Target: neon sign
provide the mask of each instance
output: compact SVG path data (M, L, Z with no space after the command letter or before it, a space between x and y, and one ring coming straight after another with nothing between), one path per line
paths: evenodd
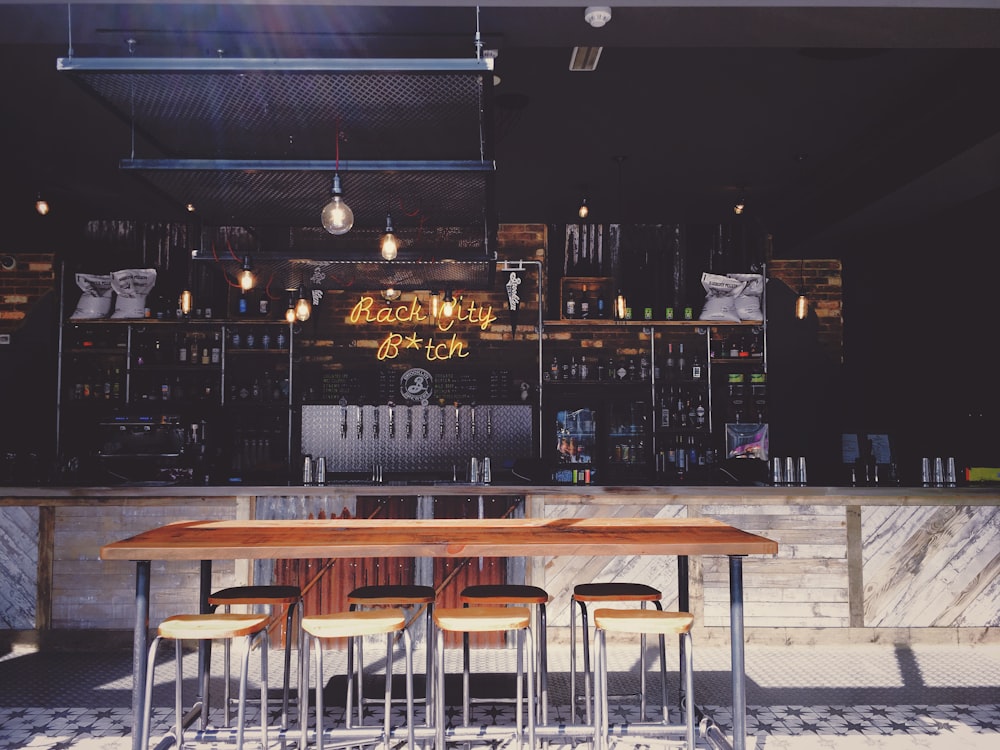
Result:
M492 305L480 306L473 300L466 303L460 299L451 318L440 317L433 323L437 332L452 334L443 341L432 336L420 337L414 329L407 333L390 331L379 344L376 355L378 360L395 359L403 351L414 349L422 351L427 362L469 357L468 344L459 338L457 333L452 331L456 323L476 327L485 332L498 319L493 313ZM373 296L362 296L352 309L348 319L351 324L359 325L372 324L409 324L415 326L432 320L431 316L425 311L416 295L408 304L388 305L378 302Z

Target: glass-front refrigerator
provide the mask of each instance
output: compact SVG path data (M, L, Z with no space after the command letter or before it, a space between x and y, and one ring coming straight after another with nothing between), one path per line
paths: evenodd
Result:
M550 398L545 411L545 435L546 457L552 472L552 480L557 483L574 484L641 484L651 481L651 412L649 399L642 388L598 388L565 389Z

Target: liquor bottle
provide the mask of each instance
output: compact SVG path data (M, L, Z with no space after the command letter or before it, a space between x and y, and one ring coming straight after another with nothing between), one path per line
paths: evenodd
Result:
M238 299L237 308L237 314L240 316L245 316L248 311L248 302L246 293L242 290Z
M599 293L597 297L596 304L596 312L597 318L602 319L606 318L606 311L605 302L603 294Z
M571 319L575 318L577 313L576 306L576 301L574 292L570 291L565 302L565 309L564 314L567 319Z
M200 361L202 365L206 365L210 364L210 356L209 349L206 345L202 349Z
M577 361L574 354L571 361L569 374L570 376L570 380L575 381L579 379L579 369Z
M676 375L676 360L674 352L674 346L672 342L667 343L667 353L664 364L664 376L669 380L674 380Z
M676 378L679 380L686 380L689 374L687 368L687 360L685 356L684 347L684 343L679 343L676 364Z
M276 342L279 349L283 349L286 347L287 339L284 329L279 329L277 336Z
M120 368L115 368L114 373L114 378L112 382L112 399L117 400L121 400L121 372Z
M649 358L644 354L640 357L639 374L639 379L643 382L647 382L650 378Z
M692 359L691 370L691 379L695 381L701 381L703 374L703 369L701 359L699 354L695 353Z
M702 429L706 426L707 411L704 402L703 394L699 394L697 400L695 407L695 425L698 429Z
M638 371L635 360L634 358L630 358L628 363L628 367L627 380L634 382L638 379Z
M585 381L589 379L589 367L587 363L586 357L581 355L581 358L579 368L579 380Z
M176 347L177 353L177 361L181 364L186 364L188 360L188 346L183 334L177 334L177 343Z
M269 315L270 311L270 301L268 297L266 292L261 294L258 303L258 311L261 316L265 316Z
M191 364L198 364L199 358L198 339L194 338L190 343L190 353L187 361Z
M211 364L219 364L221 361L221 334L217 330L214 334L214 338L210 356Z
M672 394L668 392L666 386L660 386L660 428L669 428L672 426L670 398Z
M558 381L559 379L560 370L557 356L554 355L549 369L550 379L553 381Z
M591 300L588 291L587 285L583 285L582 292L582 296L579 305L579 317L583 319L588 319L590 316Z

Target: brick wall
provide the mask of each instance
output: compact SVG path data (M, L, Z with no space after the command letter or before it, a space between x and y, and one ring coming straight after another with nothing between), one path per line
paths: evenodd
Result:
M817 338L823 346L836 354L836 361L842 360L843 344L843 313L842 264L839 259L807 259L803 260L771 260L768 265L768 271L771 278L782 282L794 291L804 291L809 300L811 311L815 312L818 323Z
M55 257L54 253L1 253L3 259L8 262L13 259L14 268L10 270L0 269L0 333L9 333L17 329L28 315L35 303L43 296L52 290L56 284Z

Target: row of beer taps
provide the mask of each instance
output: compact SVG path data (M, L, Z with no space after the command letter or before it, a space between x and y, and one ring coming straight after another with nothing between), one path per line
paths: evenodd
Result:
M431 414L436 411L440 414L435 426L438 439L445 439L449 420L449 410L453 411L453 430L456 441L462 437L461 405L456 401L450 405L444 404L400 405L390 402L386 405L388 438L395 439L397 434L397 409L402 410L404 435L408 440L415 436L415 426L414 411L419 418L419 436L423 439L431 438ZM363 404L351 405L341 403L341 438L347 440L349 431L351 410L355 411L355 435L358 440L363 440L366 434L365 415L366 409ZM485 437L491 437L493 432L493 409L491 405L481 407L473 403L469 405L469 429L471 439L478 436L477 413L480 408L485 408ZM370 429L372 438L377 440L381 437L382 420L381 416L382 408L378 406L373 406L373 417Z

